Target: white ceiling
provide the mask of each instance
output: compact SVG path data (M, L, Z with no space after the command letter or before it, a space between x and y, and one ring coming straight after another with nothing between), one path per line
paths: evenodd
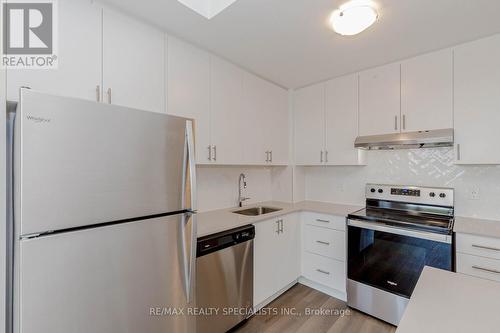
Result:
M391 62L500 32L500 0L375 0L379 7L379 20L375 25L359 35L352 37L341 37L328 28L327 21L330 13L346 0L240 0L209 21L174 0L102 0L163 28L168 32L200 46L284 87L291 88L299 87L363 69Z

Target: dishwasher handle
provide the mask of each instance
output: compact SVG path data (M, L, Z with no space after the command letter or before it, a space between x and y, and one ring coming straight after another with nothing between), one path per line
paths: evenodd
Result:
M233 229L215 234L203 237L198 239L197 243L197 247L196 256L201 257L220 250L242 243L253 240L255 237L255 227L251 225Z

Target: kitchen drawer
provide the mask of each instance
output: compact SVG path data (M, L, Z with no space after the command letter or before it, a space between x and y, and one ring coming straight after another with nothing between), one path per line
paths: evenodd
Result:
M466 234L456 233L456 252L462 253L484 257L500 260L500 239Z
M302 216L302 220L308 225L312 225L343 231L347 230L346 229L346 217L334 216L325 214L321 214L309 212L304 212Z
M345 232L336 230L327 229L311 225L304 225L304 246L307 251L341 261L345 261Z
M303 276L310 280L334 289L345 292L346 286L346 281L345 262L333 259L331 259L318 255L307 252L303 252Z
M457 253L457 272L499 282L500 282L500 260L499 260L460 253Z

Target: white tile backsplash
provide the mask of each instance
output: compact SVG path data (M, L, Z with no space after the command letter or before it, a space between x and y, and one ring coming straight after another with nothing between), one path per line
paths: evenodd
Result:
M433 149L386 151L367 151L367 166L353 167L304 167L305 179L305 198L309 200L364 205L364 187L366 183L403 184L455 188L456 214L458 215L500 220L500 166L458 166L453 164L454 158L453 148L439 148ZM472 190L479 190L479 198L473 199L471 194Z
M243 196L252 198L244 203L246 205L258 202L272 200L272 173L270 168L257 167L209 166L198 166L197 171L198 209L200 212L233 207L237 206L238 192L238 181L240 173L244 173L247 178L247 187L243 192Z

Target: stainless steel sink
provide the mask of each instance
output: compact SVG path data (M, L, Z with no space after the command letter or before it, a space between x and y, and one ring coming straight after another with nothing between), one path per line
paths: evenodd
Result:
M278 208L259 206L261 207L255 207L234 211L233 212L233 213L242 215L251 216L257 216L271 213L279 211L283 210L281 209L283 208Z

